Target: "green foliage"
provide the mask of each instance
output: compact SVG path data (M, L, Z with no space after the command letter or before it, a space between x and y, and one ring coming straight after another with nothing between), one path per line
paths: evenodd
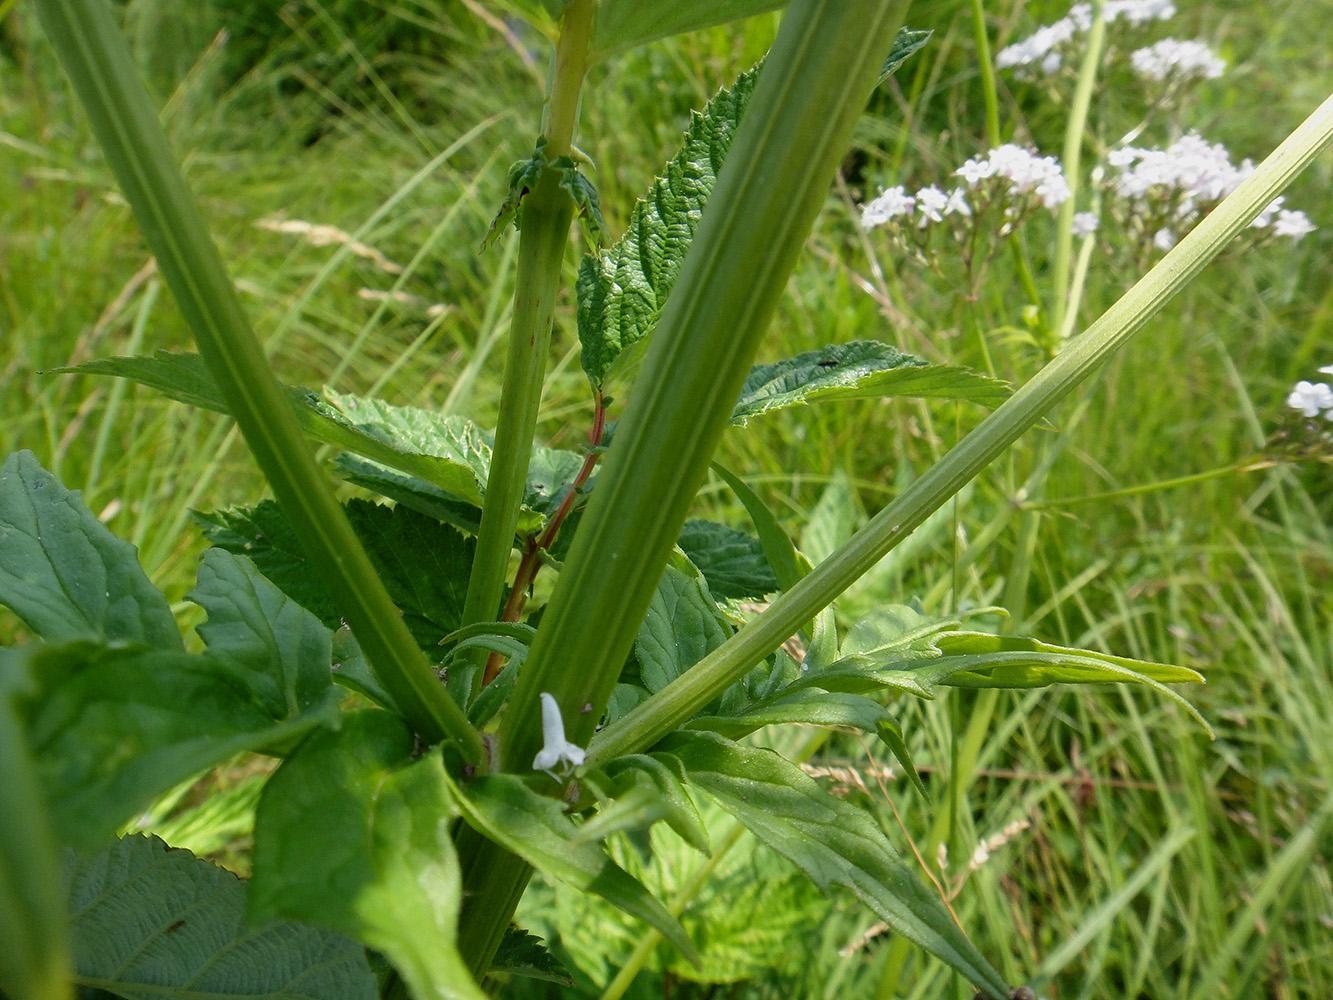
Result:
M132 642L166 650L183 650L180 633L165 598L150 582L138 563L133 545L118 539L83 506L77 491L68 491L50 473L41 468L31 451L8 455L0 469L0 547L6 555L0 566L0 602L12 609L37 635L53 643L82 639L109 642Z
M5 819L0 825L0 939L6 943L0 950L0 994L37 1000L66 1000L69 996L70 950L67 917L61 892L56 845L49 826L38 775L21 723L10 703L6 682L12 678L0 671L0 789L4 789Z
M567 154L551 158L546 154L547 138L543 136L538 139L534 153L529 158L517 161L510 167L507 194L481 246L483 252L512 223L517 230L522 228L522 214L520 210L524 197L536 187L543 173L549 169L558 175L558 186L568 194L574 206L574 214L582 223L589 242L595 246L600 245L606 224L602 214L596 189L579 168L574 158Z
M635 652L641 666L641 674L645 687L652 692L660 690L708 653L722 644L731 632L710 594L704 576L690 560L677 553L668 564L647 612L635 643Z
M699 568L711 593L722 599L760 598L779 589L778 580L766 556L761 542L756 538L729 526L702 520L690 520L684 525L678 544L691 563Z
M876 341L854 341L843 344L832 344L774 364L756 366L750 372L732 416L732 422L744 426L751 417L785 407L818 401L901 396L951 398L998 406L1009 394L1007 386L998 380L954 366L930 364Z
M513 775L497 774L473 780L455 791L467 824L517 855L548 876L593 893L651 925L692 961L697 961L697 950L672 916L639 882L608 858L599 843L575 840L579 827L566 815L562 804L533 790L527 783Z
M541 939L516 925L511 925L507 931L492 963L491 974L514 975L550 982L567 987L573 985L573 980L561 962L552 956L544 946Z
M459 870L449 825L458 813L447 790L445 772L438 754L413 760L414 738L402 720L386 711L370 710L346 714L339 731L319 733L304 743L270 779L259 806L249 907L254 917L286 916L325 926L356 937L387 955L417 997L479 999L483 997L454 946L459 906Z
M633 0L599 0L591 47L594 57L601 57L672 35L693 31L775 10L786 5L787 0L682 0L669 4L648 4Z
M577 282L579 339L582 345L581 365L595 387L601 387L641 356L642 349L626 354L652 332L675 281L717 177L758 78L758 69L742 74L731 87L720 90L702 112L693 115L681 149L667 165L646 198L637 202L624 233L611 248L584 257Z
M66 851L64 862L77 981L81 987L103 990L131 1000L298 1000L317 997L370 1000L379 994L362 946L343 936L290 921L270 921L256 928L246 921L246 886L232 874L152 837L129 836L84 859Z
M969 942L937 895L928 890L864 811L844 801L830 797L801 770L771 750L744 747L717 736L680 734L664 741L660 753L677 757L692 783L738 819L762 841L796 865L822 889L834 884L845 886L897 932L918 943L997 997L1009 992L1005 981Z

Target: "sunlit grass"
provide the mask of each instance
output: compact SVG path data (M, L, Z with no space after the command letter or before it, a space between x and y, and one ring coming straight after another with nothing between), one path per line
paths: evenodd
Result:
M1039 971L1053 996L1154 997L1333 996L1333 889L1328 872L1333 784L1333 476L1328 465L1257 466L1289 385L1331 361L1333 167L1325 157L1288 195L1323 227L1294 247L1284 243L1222 261L1084 390L989 472L922 542L851 594L846 610L919 596L930 605L1010 603L1024 633L1199 668L1210 684L1191 695L1219 732L1214 744L1169 704L1120 690L948 696L951 704L904 704L902 719L932 795L925 803L901 781L867 787L899 841L926 849L937 817L948 816L954 751L975 714L991 719L945 843L958 916L1013 980ZM129 4L141 52L166 103L169 129L281 377L494 420L513 268L512 241L477 255L509 162L528 151L540 108L523 55L454 2L378 3L352 28L315 4L289 5L279 33L241 73L207 21L181 26L176 4ZM140 553L149 572L174 600L189 590L200 545L188 510L255 501L263 485L227 422L119 383L37 372L97 356L187 347L186 335L28 13L14 9L0 44L0 185L18 195L0 200L0 450L29 447ZM936 28L935 42L875 101L760 358L769 361L825 343L866 336L1024 381L1045 357L1024 323L1026 299L1005 253L974 304L918 266L892 271L885 241L854 226L857 205L890 180L925 183L985 148L967 5L914 6L912 20ZM826 490L845 483L842 519L876 511L982 416L968 407L857 402L762 418L725 438L722 462L752 482L798 535ZM643 49L590 78L582 130L613 231L667 155L689 111L762 53L776 21L766 16L739 33L720 30ZM1258 158L1322 97L1333 58L1311 31L1320 5L1304 1L1219 15L1211 5L1189 4L1179 23L1220 45L1233 65L1225 81L1190 99L1187 125ZM877 937L843 955L873 920L836 900L824 910L800 981L754 981L751 995L964 996L961 985L916 957L895 977L893 944ZM542 432L566 446L582 436L590 416L568 296L558 317ZM204 850L243 845L248 786L173 811L174 830ZM1002 78L1002 113L1047 153L1057 153L1065 114L1040 87ZM404 268L392 274L362 256L254 225L266 217L338 227ZM1080 319L1089 322L1138 276L1094 258ZM1040 284L1049 259L1050 225L1041 219L1022 238ZM1019 818L1031 824L968 872L975 845ZM701 498L700 510L744 524L739 506L718 483ZM999 44L1043 17L992 11ZM829 750L868 770L866 751L853 741ZM1113 121L1123 97L1108 89L1096 112ZM361 289L411 294L409 303L364 298ZM412 24L414 43L396 49L385 40ZM424 178L421 166L455 144L456 152ZM1019 492L1051 458L1038 495Z

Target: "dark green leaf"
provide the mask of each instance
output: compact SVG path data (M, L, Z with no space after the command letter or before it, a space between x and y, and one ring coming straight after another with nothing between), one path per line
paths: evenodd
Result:
M709 836L695 804L684 789L685 774L673 759L664 761L645 755L631 755L613 760L607 767L607 774L618 777L631 776L639 787L644 779L651 782L651 791L657 802L654 810L680 838L696 850L706 854L710 853Z
M555 983L567 987L574 986L573 979L560 961L553 957L543 944L542 939L517 926L511 924L504 936L492 961L490 973L514 975Z
M590 243L600 245L605 226L596 189L580 170L573 157L564 155L551 159L546 155L547 138L543 136L538 139L532 156L510 165L506 196L480 248L483 252L512 222L519 229L522 224L521 204L526 195L537 186L545 170L550 169L558 174L558 184L570 197L574 204L575 215L581 220Z
M163 650L154 651L79 642L56 646L32 646L11 657L5 668L24 670L29 686L15 702L27 725L29 741L48 800L53 825L63 841L82 848L97 846L169 788L240 753L282 745L336 718L337 705L332 697L296 718L274 713L264 692L255 690L253 672L230 660Z
M328 697L331 682L332 632L311 613L292 600L261 574L252 561L215 547L204 553L195 590L188 597L208 613L208 621L196 628L212 656L226 656L251 670L251 686L274 718L289 719L306 712Z
M818 401L897 396L948 398L978 402L990 406L998 405L1011 395L1007 383L957 366L928 363L877 341L863 340L831 345L777 363L755 366L749 374L731 418L734 424L745 425L752 416L782 408Z
M378 462L374 462L356 455L343 453L334 460L334 466L346 482L372 492L474 536L478 533L481 519L481 508L426 481ZM533 526L531 516L526 522L520 513L520 529Z
M900 29L883 67L878 82L882 84L890 75L894 74L909 57L921 49L933 34L933 30L913 30L905 27Z
M655 326L682 263L754 85L758 70L744 72L732 88L721 90L702 112L694 115L680 151L653 185L646 199L637 202L624 235L609 249L584 257L577 282L578 327L582 350L582 365L593 385L600 388L608 378L629 367L638 351L629 357L621 354L645 339Z
M434 654L441 639L459 627L475 543L451 527L402 505L392 508L355 498L346 505L348 519L419 645ZM249 556L260 570L287 595L312 610L318 610L325 625L336 627L339 622L332 594L323 578L305 559L279 509L268 500L255 507L196 515L212 543L230 552Z
M781 589L785 591L795 585L803 574L798 564L796 549L790 537L781 526L776 518L755 492L736 475L715 462L711 468L732 490L745 508L755 528L767 561L773 571Z
M457 793L466 820L472 827L549 876L598 895L619 908L647 922L690 959L697 962L697 952L679 924L642 885L609 859L599 844L574 842L578 828L559 801L538 794L516 775L496 774L470 781Z
M682 761L691 783L744 823L759 839L798 866L822 889L834 884L845 886L894 930L931 952L974 984L998 997L1008 995L1008 986L959 929L941 899L918 879L912 867L903 861L865 810L826 794L803 770L770 750L744 747L717 736L701 733L672 735L659 748Z
M9 694L0 686L0 802L4 803L0 828L0 995L37 1000L66 1000L69 995L70 949L64 900L61 890L60 867L35 764L29 752L23 727L11 705ZM0 656L16 655L7 650L0 650Z
M759 598L779 590L778 580L766 557L760 540L739 530L709 521L693 520L684 524L678 544L692 563L702 572L712 594L723 599Z
M231 413L202 356L195 353L158 350L151 356L113 357L93 360L74 366L51 369L51 373L104 375L125 378L151 388L172 399L197 407L224 414Z
M877 730L877 734L893 753L917 791L924 796L928 795L926 789L914 764L901 727L898 723L887 718L880 721Z
M70 491L40 465L30 451L19 451L8 456L0 468L0 603L7 606L38 635L52 643L77 639L138 643L164 650L183 650L182 638L165 596L150 583L131 544L117 538L83 505L79 491Z
M229 553L247 557L262 574L299 605L312 613L327 627L339 628L341 619L331 592L326 583L310 566L291 527L275 502L267 499L250 508L232 508L207 512L193 512L194 519L211 544Z
M505 197L479 249L484 252L512 222L517 228L522 200L537 184L546 165L546 158L543 152L547 139L543 136L538 141L536 150L529 157L514 162L509 169Z
M250 907L253 917L282 916L311 922L353 936L384 953L403 976L415 997L483 999L455 945L461 884L449 823L457 815L440 757L433 753L413 761L414 737L402 720L387 712L370 710L348 714L340 731L315 733L268 781L257 814Z
M732 634L711 596L701 572L686 558L677 551L671 557L636 638L635 651L640 664L643 684L651 692L657 692L725 641Z
M135 1000L324 1000L374 1000L379 994L362 946L342 935L287 921L271 922L255 929L245 919L246 887L235 875L151 837L135 836L121 839L103 852L81 861L68 851L65 867L79 984Z

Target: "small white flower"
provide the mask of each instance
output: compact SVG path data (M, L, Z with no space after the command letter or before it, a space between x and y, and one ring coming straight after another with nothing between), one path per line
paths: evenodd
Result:
M961 187L956 187L949 193L947 202L943 210L944 215L955 214L966 216L972 216L972 210L966 199L965 190Z
M584 750L566 740L561 712L553 694L544 692L540 694L541 704L544 747L534 758L533 769L550 772L562 761L575 768L585 762L586 754Z
M1286 402L1289 407L1300 410L1307 417L1316 417L1322 411L1333 413L1333 389L1326 383L1312 383L1308 381L1300 381L1295 385Z
M1333 365L1328 365L1330 366L1325 366L1318 369L1319 372L1325 374L1333 375Z
M1176 237L1169 229L1163 228L1157 231L1153 237L1153 243L1156 248L1163 251L1169 251L1176 245Z
M915 194L916 210L922 215L917 225L923 229L928 222L941 222L943 217L942 213L948 203L948 196L936 186L932 185L921 189Z
M1183 41L1168 38L1132 53L1131 62L1135 71L1141 75L1161 82L1171 76L1182 79L1198 76L1208 79L1217 79L1225 71L1226 63L1205 44L1197 41Z
M901 185L883 191L880 195L862 208L862 226L867 229L882 225L899 216L910 214L915 201L913 197L905 194L905 190Z
M1072 235L1076 238L1081 239L1090 235L1097 229L1099 222L1098 216L1092 212L1080 212L1073 216L1071 229Z
M1311 232L1316 228L1310 221L1304 212L1281 209L1278 213L1276 221L1272 225L1272 230L1275 235L1291 237L1293 241L1298 241L1305 235Z

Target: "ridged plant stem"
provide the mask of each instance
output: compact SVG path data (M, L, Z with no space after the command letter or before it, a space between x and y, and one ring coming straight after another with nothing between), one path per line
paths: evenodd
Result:
M277 383L178 166L106 0L41 0L35 5L42 24L87 113L99 141L217 385L308 558L333 589L339 611L348 622L371 666L416 731L429 743L452 738L466 762L479 764L485 756L481 738L440 684L437 675L409 633L302 436L291 403Z
M821 611L984 468L1143 327L1220 252L1333 141L1333 100L1331 96L1303 123L1231 194L1161 261L1079 337L1069 342L1061 353L853 537L761 614L684 674L598 734L588 748L590 765L642 750L676 729Z
M506 367L485 500L462 621L464 626L498 618L526 480L548 357L554 309L574 206L570 194L560 187L558 171L548 168L521 204L518 269ZM567 154L571 148L591 29L594 0L574 0L565 14L555 54L545 133L547 157L553 158ZM473 658L469 697L480 691L485 653L480 650Z

